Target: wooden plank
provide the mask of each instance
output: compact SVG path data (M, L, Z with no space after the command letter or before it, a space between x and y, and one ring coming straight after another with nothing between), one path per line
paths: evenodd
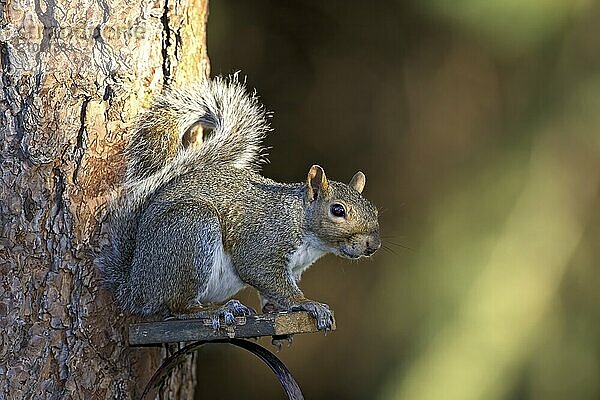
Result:
M176 342L182 342L204 340L208 341L231 338L252 338L265 336L284 335L318 332L315 321L307 312L299 311L295 312L287 312L260 314L246 317L236 317L236 325L228 326L221 322L221 328L216 331L212 328L212 323L210 319L196 319L172 320L132 324L129 327L129 342L131 346ZM335 320L331 330L336 329Z

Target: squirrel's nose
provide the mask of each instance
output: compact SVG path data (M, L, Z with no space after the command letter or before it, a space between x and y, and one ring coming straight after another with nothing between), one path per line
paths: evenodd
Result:
M371 255L381 247L381 241L379 235L374 235L366 240L366 249L365 253L368 255Z

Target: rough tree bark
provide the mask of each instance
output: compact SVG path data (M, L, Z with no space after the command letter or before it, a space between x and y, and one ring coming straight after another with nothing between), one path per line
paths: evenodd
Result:
M99 278L92 261L92 255L103 239L99 225L108 195L120 178L122 167L120 152L127 139L127 127L140 108L166 84L180 85L207 76L209 67L205 44L207 0L157 0L133 3L121 0L0 0L0 138L1 142L0 209L0 399L41 398L121 399L135 397L166 354L166 349L130 349L126 343L126 318L118 313L111 295L99 288ZM165 384L161 398L192 398L195 378L191 360Z

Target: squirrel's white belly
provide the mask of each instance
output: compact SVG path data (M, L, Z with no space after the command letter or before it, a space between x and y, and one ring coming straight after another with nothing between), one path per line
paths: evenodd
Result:
M306 238L301 244L290 256L288 263L288 267L296 279L299 280L303 272L318 259L328 252L323 250L321 242L317 239L311 238Z
M216 302L224 302L240 290L246 286L239 277L231 261L230 256L226 254L221 243L215 251L210 275L206 286L198 296L199 303Z

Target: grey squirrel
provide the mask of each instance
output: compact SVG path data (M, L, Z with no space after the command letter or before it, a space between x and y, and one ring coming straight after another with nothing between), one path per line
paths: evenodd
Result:
M358 171L348 184L328 180L323 169L315 164L310 168L305 183L281 184L258 174L260 164L265 161L262 142L269 129L268 114L255 95L248 92L235 76L203 81L192 88L171 90L157 98L152 106L138 117L126 152L127 168L120 194L112 201L108 215L110 243L103 249L99 259L104 281L115 294L120 306L132 314L186 317L210 317L216 330L222 318L226 324L234 324L236 316L249 315L254 311L235 300L226 301L243 287L250 285L258 290L265 310L305 310L316 319L318 330L331 329L332 317L328 305L307 299L297 285L302 273L326 252L352 259L371 255L381 246L377 209L361 195L365 184L365 175Z

